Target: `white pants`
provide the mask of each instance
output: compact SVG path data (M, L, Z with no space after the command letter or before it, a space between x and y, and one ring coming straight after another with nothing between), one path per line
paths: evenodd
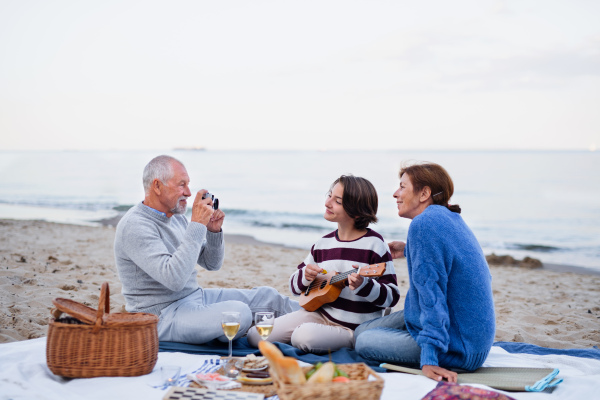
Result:
M205 289L201 288L188 296L173 303L162 310L159 316L158 331L159 340L196 344L206 343L216 338L224 342L228 341L222 330L221 321L221 313L227 311L235 311L240 312L240 328L235 338L236 339L244 335L252 324L254 313L261 311L273 311L277 317L299 309L299 303L281 294L272 287L260 287L251 289Z
M290 344L295 347L305 352L316 353L318 354L332 352L344 347L353 347L354 337L354 331L329 320L318 312L310 312L302 309L282 316L275 319L273 331L266 340L273 342L278 342ZM257 347L258 343L261 339L257 332L256 328L253 327L248 330L248 340L250 345Z

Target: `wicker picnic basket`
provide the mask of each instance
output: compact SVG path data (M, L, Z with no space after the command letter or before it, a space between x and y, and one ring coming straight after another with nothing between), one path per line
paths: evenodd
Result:
M384 385L384 380L375 372L364 363L354 363L352 364L337 364L338 368L347 373L351 381L347 382L314 383L296 384L288 384L281 381L278 376L273 375L275 387L280 400L312 400L316 399L347 400L374 400L380 398ZM305 373L309 371L312 367L303 367Z
M48 367L56 375L72 378L86 378L106 376L137 376L150 373L156 364L158 352L157 316L147 313L116 313L110 314L109 293L108 283L103 283L101 289L98 310L86 306L68 299L58 298L52 301L57 310L50 320L47 338L46 357ZM59 318L61 313L67 313L70 317Z

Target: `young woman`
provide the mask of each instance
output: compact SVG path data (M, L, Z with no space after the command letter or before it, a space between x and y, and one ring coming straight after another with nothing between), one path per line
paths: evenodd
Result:
M383 275L377 279L363 277L355 273L349 274L347 286L343 288L338 298L332 302L323 305L315 311L307 311L302 309L275 319L274 328L267 341L289 343L305 352L324 353L346 347L352 347L354 340L354 329L363 322L382 316L385 309L394 306L398 301L400 296L392 259L387 245L378 233L368 228L369 223L377 221L376 215L378 203L376 190L367 179L351 176L340 176L332 185L325 203L324 219L337 223L337 230L326 235L314 244L305 260L290 277L290 288L293 294L300 295L305 292L312 281L325 271L347 272L357 267L379 263L386 263L386 269ZM248 340L251 345L256 346L260 339L255 328L248 330Z
M381 362L419 364L425 376L438 381L444 378L455 383L458 374L445 368L475 370L483 364L492 346L495 334L495 320L490 271L478 241L460 216L460 206L447 203L453 194L453 183L446 170L436 163L408 165L400 171L400 188L394 193L400 217L411 219L406 243L393 241L389 246L395 259L404 253L407 259L409 278L409 289L406 296L404 310L363 324L356 329L356 351L363 357Z

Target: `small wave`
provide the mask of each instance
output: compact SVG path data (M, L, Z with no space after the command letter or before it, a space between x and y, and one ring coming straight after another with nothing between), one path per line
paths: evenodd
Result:
M321 232L331 229L330 223L324 220L322 214L309 214L288 212L251 210L235 209L223 209L228 218L244 225L261 228L270 228L282 230L287 230Z
M246 209L232 209L224 208L223 210L226 214L231 215L243 216L245 215L254 217L261 216L266 216L286 218L317 218L321 219L323 218L322 214L308 213L300 213L277 211L254 210Z
M522 250L532 251L539 252L547 253L554 252L562 250L561 248L553 246L536 244L525 244L513 243L511 244L507 244L507 249Z
M323 226L304 224L284 223L283 225L282 223L282 228L287 229L309 230L316 230L321 231L325 229L329 230L331 230Z
M121 212L125 212L127 211L135 205L117 205L112 208L113 210Z
M50 199L46 200L42 199L35 200L23 199L19 199L11 201L0 199L0 204L14 205L18 206L37 207L59 209L68 209L88 211L99 211L112 209L119 206L113 201L101 202L103 201L91 202L83 201L81 202L64 200L62 199Z
M249 213L249 210L235 209L228 209L224 208L223 211L228 215L245 215Z
M259 221L251 221L250 225L257 227L264 227L281 229L285 229L307 231L322 231L326 229L326 228L322 226L302 224L286 223L278 223Z
M284 231L313 232L320 234L334 230L337 225L324 219L322 214L310 213L299 213L289 212L237 209L225 209L223 210L229 219L243 225L261 228L265 228L278 229ZM394 219L389 220L383 216L377 224L372 224L370 227L385 237L389 237L398 240L405 238L407 232L406 228L398 225Z

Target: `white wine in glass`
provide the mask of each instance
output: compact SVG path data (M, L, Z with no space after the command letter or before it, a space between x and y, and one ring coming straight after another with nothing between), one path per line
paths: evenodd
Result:
M223 312L221 324L225 335L229 340L229 358L233 357L232 356L232 340L236 335L240 327L240 312Z
M268 338L272 331L274 326L274 314L271 312L257 312L255 315L255 326L260 337L264 340Z

